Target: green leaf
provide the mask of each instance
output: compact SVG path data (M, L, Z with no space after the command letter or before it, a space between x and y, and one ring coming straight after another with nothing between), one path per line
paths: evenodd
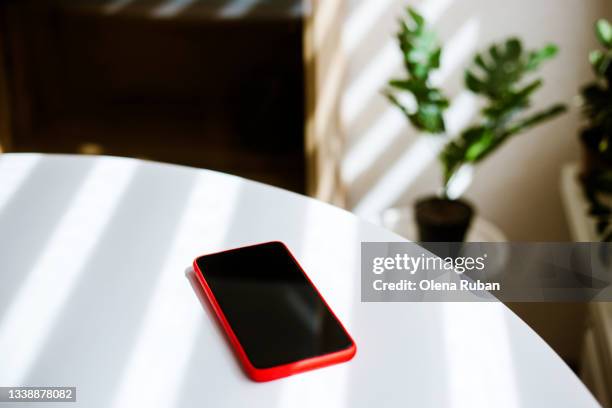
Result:
M401 80L393 79L388 82L389 86L403 90L409 91L413 93L418 93L417 86L418 83L412 80Z
M445 187L455 173L460 167L463 162L464 153L460 146L458 146L454 141L450 141L441 152L439 156L439 159L442 164L443 168L443 173L444 183Z
M558 47L553 44L549 44L539 50L534 51L529 54L529 58L527 64L527 70L533 70L537 69L542 62L548 59L550 59L557 55L558 51Z
M434 104L443 107L448 107L448 101L439 89L430 86L424 82L413 79L399 80L394 79L389 81L389 86L412 93L418 103L425 103Z
M608 48L612 48L612 25L606 19L601 19L596 22L595 29L598 38L602 45Z
M468 89L475 93L479 93L483 91L485 87L482 81L477 78L473 73L468 70L468 71L465 72L465 84Z
M410 80L406 81L394 80L389 83L410 91L417 102L416 109L413 113L401 103L394 94L388 91L382 92L391 103L400 109L416 128L431 133L443 133L445 129L443 114L449 103L438 90L434 88L420 87L422 84Z
M538 68L542 62L555 56L559 49L553 44L549 44L537 50L525 51L519 39L515 38L509 38L502 44L493 44L488 50L488 54L477 54L474 58L472 67L465 72L465 86L473 92L485 96L489 103L482 111L489 126L500 128L504 127L514 116L530 106L530 99L532 95L541 85L542 81L537 79L524 86L522 80L524 76Z
M485 159L512 136L555 116L565 111L565 105L557 105L518 120L515 118L529 107L533 95L542 85L543 81L537 78L526 83L524 77L538 68L543 61L553 58L558 53L558 49L554 44L549 44L539 49L528 51L524 50L521 41L516 38L510 38L500 44L492 44L485 53L479 53L474 57L472 67L465 71L465 86L473 92L486 98L487 105L482 109L483 117L480 123L466 129L458 137L447 144L439 155L443 168L445 185L463 165L470 163L475 164Z
M548 120L560 114L565 112L568 108L563 104L556 104L549 108L532 115L513 124L505 131L505 136L509 136L517 134L546 120Z
M425 20L414 8L410 7L407 9L409 14L412 18L413 20L419 28L424 26L425 24Z
M494 61L498 61L501 60L501 55L499 50L499 46L495 44L493 44L489 49L489 53Z
M515 60L519 58L522 52L522 46L521 41L515 38L510 38L512 39L507 40L505 45L506 49L505 55L507 59Z
M439 159L443 167L444 183L446 187L453 176L465 163L478 161L483 157L481 152L487 149L487 144L491 143L494 136L489 128L485 126L473 126L465 130L456 138L448 142L444 147L439 155Z
M430 58L430 67L432 68L436 68L436 69L440 67L440 63L442 50L439 46L431 55Z
M500 125L506 122L514 114L529 106L529 98L542 84L542 80L537 80L516 91L512 91L503 98L496 100L492 100L489 106L483 109L483 113L493 122L499 122Z
M419 108L414 116L414 120L418 123L418 127L427 131L431 133L441 133L445 131L445 127L443 118L442 111L438 105L434 104L422 104Z
M477 54L473 59L474 67L466 72L465 77L466 87L476 93L481 94L489 98L494 99L502 98L510 92L515 84L519 81L526 71L526 59L521 42L515 38L510 38L502 44L493 44L488 50L488 54Z
M465 161L470 162L476 162L480 160L492 149L495 144L495 136L493 132L489 129L483 128L483 131L479 134L477 139L471 141L466 150L465 155Z
M596 75L600 77L605 76L607 72L610 68L612 64L612 53L605 54L599 50L595 50L590 52L589 56L589 60L593 68Z
M589 60L592 66L596 68L598 72L598 68L602 61L605 57L603 52L599 50L594 50L589 53Z
M439 67L441 51L435 32L428 29L425 24L425 20L413 9L409 8L407 12L409 17L404 21L400 21L400 29L397 36L403 56L406 69L411 77L427 81L431 70L435 69Z
M427 100L428 100L432 103L436 104L439 107L444 108L448 108L450 104L449 102L439 89L433 88L428 88Z
M436 34L427 28L424 18L413 9L407 8L407 17L404 21L400 21L400 29L397 35L398 41L402 52L407 76L402 79L394 79L388 82L389 89L383 92L388 100L394 105L400 109L416 128L431 133L441 133L445 131L444 112L449 106L449 102L442 92L429 84L429 78L432 71L439 68L442 50L438 43ZM408 92L414 97L416 104L415 108L409 109L402 105L398 98L391 92Z

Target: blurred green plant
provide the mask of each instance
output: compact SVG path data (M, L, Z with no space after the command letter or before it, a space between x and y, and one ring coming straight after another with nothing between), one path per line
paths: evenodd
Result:
M383 92L391 103L398 107L416 128L431 133L441 133L445 132L443 113L448 107L449 103L440 90L430 85L430 75L432 71L439 68L441 51L435 32L427 29L423 17L410 8L408 8L408 21L400 21L400 28L397 37L403 57L404 66L408 75L406 79L393 79L388 82L389 88ZM405 91L413 96L415 108L411 109L406 107L396 96L396 91Z
M441 152L439 159L443 167L444 193L453 177L463 165L479 163L511 137L565 111L565 105L557 104L535 113L523 114L531 106L531 96L544 84L540 78L525 83L524 78L538 69L543 62L554 57L559 50L551 43L540 49L528 51L524 49L520 39L510 38L502 44L493 44L486 53L479 53L474 57L473 64L465 73L465 87L486 100L478 123L467 128L456 138L450 140ZM399 107L417 129L431 133L441 133L445 131L443 114L449 104L441 90L430 85L430 73L439 67L442 48L438 45L435 33L428 29L422 16L409 7L407 21L400 21L400 30L397 36L403 55L408 78L401 80L394 79L388 82L389 88L383 92L393 104ZM416 108L412 110L401 103L393 91L406 91L413 95Z
M523 79L528 74L536 71L543 62L554 57L559 52L555 45L549 44L538 50L525 51L520 40L516 38L509 38L505 43L492 45L486 54L477 54L474 58L474 66L465 72L465 84L468 89L486 99L486 106L481 110L482 117L479 124L470 127L462 132L459 137L449 142L440 155L444 170L444 181L446 185L459 168L466 163L474 164L484 159L509 138L565 111L565 105L557 104L543 110L525 115L520 115L530 107L532 94L542 86L544 80L540 78L524 83Z
M601 19L596 22L595 27L596 35L604 50L594 50L590 52L589 57L590 62L596 77L594 81L583 87L581 92L583 100L583 112L585 116L590 122L584 133L586 137L590 138L589 142L598 149L600 153L606 155L611 153L612 123L612 25L606 19Z

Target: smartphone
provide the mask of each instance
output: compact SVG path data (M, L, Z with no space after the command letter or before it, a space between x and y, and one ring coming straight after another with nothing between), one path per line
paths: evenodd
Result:
M195 273L247 376L256 381L269 381L302 372L350 360L356 353L356 344L285 245L280 242L269 242L197 257L194 262Z

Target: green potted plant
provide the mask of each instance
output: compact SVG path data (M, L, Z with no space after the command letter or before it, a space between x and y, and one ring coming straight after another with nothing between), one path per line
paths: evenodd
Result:
M598 172L612 170L612 90L611 86L612 80L612 25L606 19L600 19L595 25L596 35L604 50L594 50L590 52L589 59L595 75L595 80L583 87L581 93L583 104L583 113L588 122L587 126L581 132L580 139L582 143L583 161L583 176L588 176Z
M400 21L400 28L397 37L402 54L406 73L406 78L389 80L387 89L383 92L390 102L402 111L414 127L435 137L447 137L448 141L439 155L443 176L443 187L440 195L423 198L415 204L415 217L419 231L419 239L424 242L447 242L462 241L469 226L474 212L472 205L459 197L450 196L449 190L461 168L479 163L513 136L563 112L566 107L560 103L541 111L524 113L530 106L530 98L542 85L542 79L525 80L527 76L534 73L544 61L556 56L557 48L553 43L532 51L524 50L520 39L510 38L500 44L492 44L487 52L475 54L472 65L465 73L465 86L472 92L483 98L485 105L478 120L455 137L446 136L444 114L450 103L442 90L431 85L430 76L440 65L442 50L435 33L427 27L424 18L409 7L407 20ZM407 93L413 101L410 107L399 99L400 93Z

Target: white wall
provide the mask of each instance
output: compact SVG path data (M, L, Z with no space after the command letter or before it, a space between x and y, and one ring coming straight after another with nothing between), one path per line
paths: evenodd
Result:
M437 80L455 102L448 119L452 133L459 131L478 111L478 104L472 94L463 92L463 72L474 52L510 35L519 35L530 49L552 41L560 46L561 52L555 60L546 63L542 71L546 83L536 98L536 108L558 101L572 104L580 85L592 78L587 59L588 51L596 45L592 25L598 17L612 17L612 2L607 0L352 0L348 3L344 37L344 42L349 64L348 78L342 106L344 126L348 139L343 168L343 177L348 187L350 208L366 218L375 219L384 208L400 204L411 204L416 198L438 191L441 177L436 158L437 138L419 137L400 113L393 109L379 93L389 76L402 74L401 57L394 37L397 27L397 19L408 4L415 6L433 23L445 45L442 70ZM563 163L577 160L579 156L577 134L581 122L578 110L573 105L570 112L555 120L516 137L476 168L473 182L464 197L477 205L480 214L497 224L510 240L568 240L569 236L559 194L559 171Z

